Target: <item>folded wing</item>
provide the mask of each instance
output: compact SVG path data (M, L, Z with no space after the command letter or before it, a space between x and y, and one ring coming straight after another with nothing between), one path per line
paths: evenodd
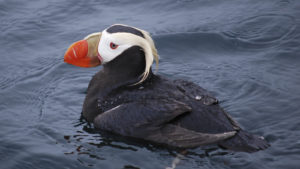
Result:
M218 142L231 137L235 135L237 131L233 131L222 133L213 134L196 132L170 123L173 119L181 115L184 115L192 111L191 107L184 103L171 99L165 98L163 99L155 99L141 100L137 102L124 103L97 116L94 121L95 127L102 130L110 131L117 134L138 138L162 144L166 144L170 146L184 148L189 148Z

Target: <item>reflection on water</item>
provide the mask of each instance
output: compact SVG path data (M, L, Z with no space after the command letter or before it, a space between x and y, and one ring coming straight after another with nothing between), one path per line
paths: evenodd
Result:
M166 147L162 147L158 145L149 144L140 140L129 138L125 139L122 137L113 135L109 133L102 133L100 137L99 133L100 132L96 130L89 124L83 119L80 119L78 124L74 126L83 126L83 131L76 131L76 134L72 135L65 135L64 138L68 144L70 144L72 148L67 152L64 152L65 155L75 156L79 162L86 166L92 167L94 163L88 163L80 159L83 156L97 160L110 160L100 156L97 150L101 150L105 147L122 150L137 152L139 148L145 148L152 152L156 152L173 157L174 158L169 168L175 168L180 162L186 158L191 158L189 159L198 158L207 158L217 156L223 156L234 153L221 149L214 145L205 146L200 149L194 150L170 149ZM124 168L139 168L134 166L130 165L124 165Z

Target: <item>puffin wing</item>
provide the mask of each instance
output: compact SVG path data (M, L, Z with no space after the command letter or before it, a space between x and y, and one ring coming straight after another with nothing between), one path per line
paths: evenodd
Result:
M189 96L193 98L197 99L207 106L214 105L218 105L219 103L219 101L209 92L198 85L192 82L187 81L179 79L177 79L173 81L177 86L177 88L184 92ZM241 129L239 126L238 122L235 121L227 112L222 109L222 112L223 114L230 123L235 130L239 130Z
M156 134L154 138L152 139L156 141L156 142L160 142L165 143L174 147L185 148L191 148L199 146L211 144L219 142L227 139L233 137L236 133L236 131L233 131L221 133L212 134L206 133L197 132L183 128L179 126L170 124L168 124L162 128L159 136L158 138Z
M114 132L122 135L131 136L137 137L138 136L144 137L144 134L148 134L153 131L160 128L164 124L170 121L176 117L182 114L190 112L191 108L187 105L181 102L173 100L167 99L147 99L145 100L141 100L134 102L124 103L113 108L97 116L94 120L94 126L100 129Z
M94 126L99 129L108 131L125 136L128 136L142 139L162 144L166 144L174 147L187 148L214 143L234 136L236 132L234 131L224 133L212 134L195 132L170 123L172 120L180 115L191 112L191 107L184 103L171 99L164 98L166 99L155 99L141 100L137 102L124 103L109 110L97 116L94 120Z

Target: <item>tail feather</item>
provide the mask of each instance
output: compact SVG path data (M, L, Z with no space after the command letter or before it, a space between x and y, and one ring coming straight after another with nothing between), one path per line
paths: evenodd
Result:
M235 136L229 139L223 141L218 145L226 149L228 149L236 151L255 152L261 150L263 150L269 147L270 146L266 140L261 136L254 135L242 130L240 130Z

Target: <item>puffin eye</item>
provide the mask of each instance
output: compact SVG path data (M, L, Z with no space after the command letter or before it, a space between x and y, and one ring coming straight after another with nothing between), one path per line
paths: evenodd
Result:
M110 44L111 49L115 49L119 46L117 45L112 42Z

